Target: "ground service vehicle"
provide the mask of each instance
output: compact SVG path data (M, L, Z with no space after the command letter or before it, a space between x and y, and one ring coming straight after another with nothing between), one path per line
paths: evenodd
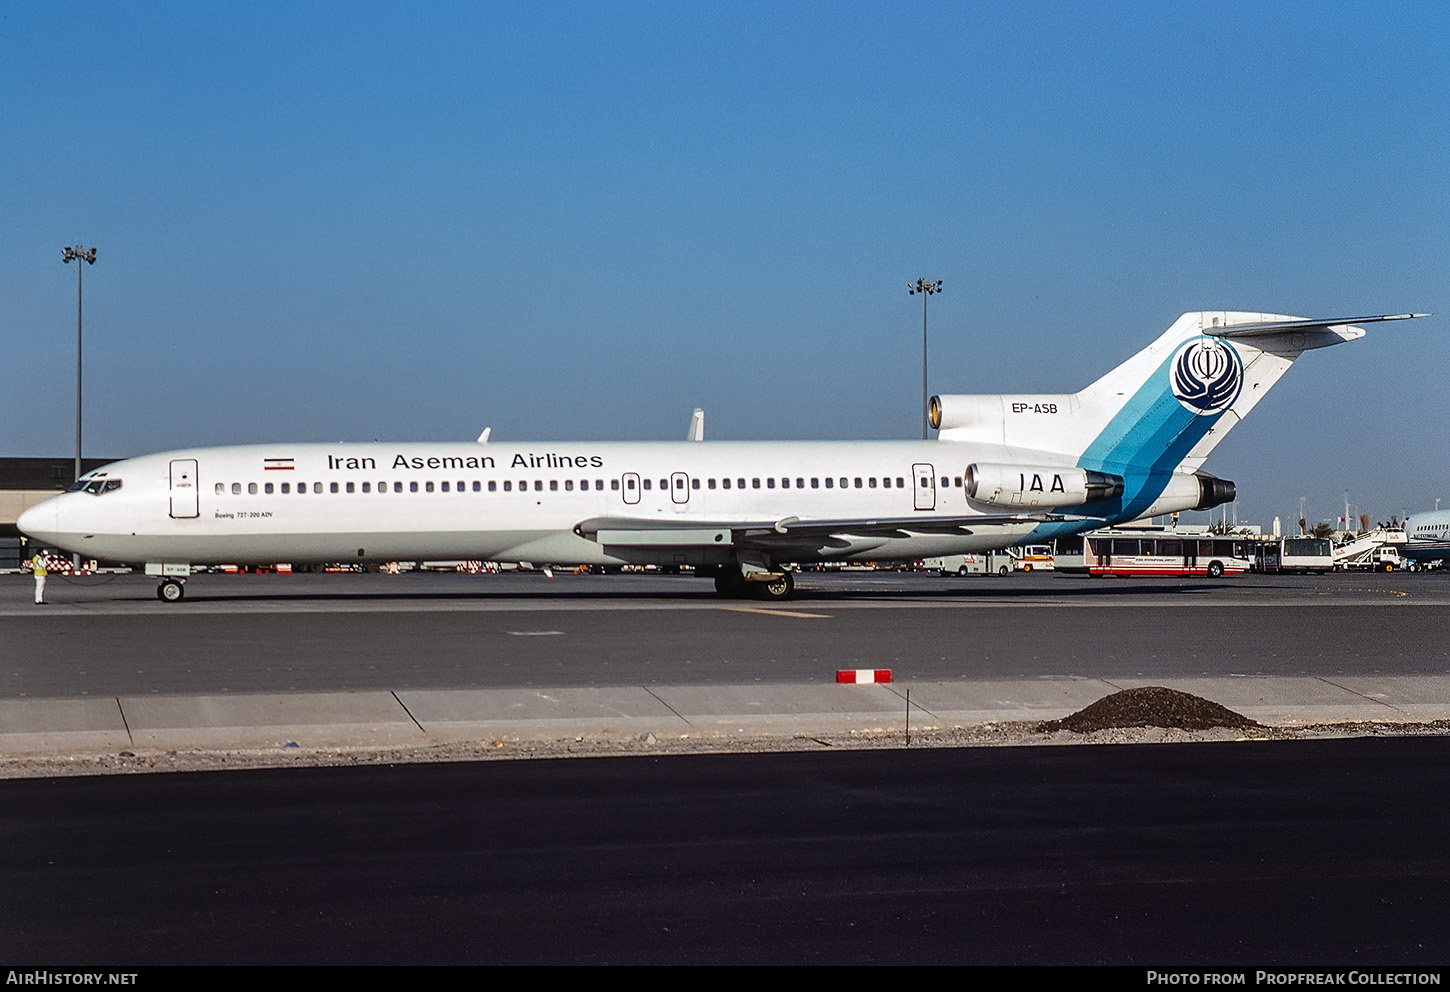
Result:
M1058 571L1071 574L1134 576L1139 575L1204 576L1215 578L1247 572L1252 564L1253 542L1245 538L1175 531L1162 528L1135 529L1100 530L1058 540L1055 566Z
M943 576L957 575L959 576L996 574L1004 577L1016 568L1016 559L1007 551L999 550L960 555L944 556L925 559L922 564L929 569L936 569Z
M1333 548L1330 540L1306 537L1293 537L1270 542L1262 542L1255 547L1254 570L1265 573L1308 573L1323 574L1336 569Z

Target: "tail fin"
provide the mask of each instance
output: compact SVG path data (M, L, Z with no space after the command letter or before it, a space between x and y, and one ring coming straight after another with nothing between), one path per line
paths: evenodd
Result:
M1196 472L1209 453L1267 392L1303 351L1361 338L1366 332L1355 324L1424 316L1409 314L1315 320L1273 314L1205 311L1184 314L1151 345L1078 393L1059 396L942 396L932 401L933 418L943 440L995 443L1072 457L1080 468L1098 471Z

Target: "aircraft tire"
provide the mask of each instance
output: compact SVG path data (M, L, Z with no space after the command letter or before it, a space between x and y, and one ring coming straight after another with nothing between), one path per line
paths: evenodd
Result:
M181 601L184 597L184 586L173 578L162 581L158 586L157 595L162 602L173 603Z
M792 573L786 572L778 579L765 582L750 583L755 587L754 592L760 599L777 601L788 599L793 593L794 583Z
M728 565L722 565L716 573L714 581L717 594L730 598L744 598L748 592L746 583L738 566Z

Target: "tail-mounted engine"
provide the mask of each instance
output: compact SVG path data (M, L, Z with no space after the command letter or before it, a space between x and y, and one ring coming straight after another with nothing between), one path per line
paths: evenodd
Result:
M1199 488L1199 501L1192 509L1197 510L1204 510L1233 501L1236 497L1236 486L1232 481L1223 480L1203 472L1195 473Z
M1075 506L1118 497L1124 493L1124 479L1118 475L1075 468L975 463L966 470L966 495L975 502L991 505L1057 507Z

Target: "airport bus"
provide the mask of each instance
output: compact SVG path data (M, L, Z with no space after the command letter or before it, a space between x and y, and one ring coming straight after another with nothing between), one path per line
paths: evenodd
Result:
M1255 571L1267 573L1313 573L1322 574L1336 569L1333 547L1329 540L1306 537L1293 537L1257 545L1255 559Z
M1069 574L1137 576L1150 575L1218 577L1246 573L1253 564L1254 542L1244 538L1197 532L1174 531L1163 528L1133 529L1106 529L1058 539L1055 560L1056 570Z

